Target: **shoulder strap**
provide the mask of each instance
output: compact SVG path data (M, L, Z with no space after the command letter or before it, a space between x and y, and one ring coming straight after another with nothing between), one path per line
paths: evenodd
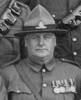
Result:
M32 92L33 93L35 98L37 99L35 100L43 100L36 90L37 90L33 83L31 81L27 74L26 72L25 74L25 70L24 72L23 66L25 66L24 62L22 66L22 64L16 65L16 68L20 76L23 81L27 86L28 87L29 87Z

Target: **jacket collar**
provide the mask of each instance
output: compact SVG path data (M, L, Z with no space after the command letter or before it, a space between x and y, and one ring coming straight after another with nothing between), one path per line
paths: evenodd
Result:
M25 61L26 64L35 71L37 72L41 71L41 70L44 64L46 69L46 70L51 71L53 71L51 70L55 67L57 60L58 59L53 58L47 63L45 63L39 59L36 58L32 59L31 58L27 58Z

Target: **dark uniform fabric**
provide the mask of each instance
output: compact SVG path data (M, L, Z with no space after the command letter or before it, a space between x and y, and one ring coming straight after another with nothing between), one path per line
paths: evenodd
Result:
M63 62L57 59L55 60L53 59L43 67L42 68L42 64L39 59L38 62L38 64L36 59L32 60L28 59L24 59L23 61L17 64L16 63L16 66L21 64L24 65L25 63L25 66L22 66L24 70L25 73L27 73L33 84L36 86L37 90L37 91L42 98L44 100L79 100L80 95L81 83L81 70L74 65L73 65L69 63ZM36 100L36 99L28 86L24 83L19 75L15 66L15 65L11 65L3 69L2 74L3 72L3 76L6 80L5 79L6 87L7 91L9 95L9 100ZM2 94L3 98L5 98L5 95ZM2 93L3 89L1 89L0 93ZM3 100L5 99L0 99ZM76 99L77 98L79 99Z
M79 25L76 30L74 30L68 33L67 36L63 37L57 37L57 44L58 44L56 48L55 56L60 58L64 58L67 59L72 60L77 64L78 64L80 68L81 64L81 37L80 39L81 35L81 32L80 34L81 30L81 25Z
M55 53L54 54L56 58L63 58L71 60L73 60L73 58L72 54L73 56L72 51L71 38L71 33L70 33L66 34L66 35L62 37L63 36L59 37L56 37L57 39L56 43L57 41L57 45L55 49Z
M81 66L81 24L80 24L77 29L73 31L70 33L71 37L71 40L69 40L72 46L72 52L73 60L80 66ZM80 68L81 68L81 67L80 67Z

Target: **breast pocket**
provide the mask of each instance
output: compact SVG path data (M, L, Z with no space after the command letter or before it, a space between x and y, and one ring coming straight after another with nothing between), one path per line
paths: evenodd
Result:
M9 100L35 100L34 96L30 89L24 84L18 84L12 83L14 84L10 84L8 88L8 89L9 97L8 95Z
M32 93L23 92L11 91L10 93L9 91L8 99L11 100L35 100L35 99Z

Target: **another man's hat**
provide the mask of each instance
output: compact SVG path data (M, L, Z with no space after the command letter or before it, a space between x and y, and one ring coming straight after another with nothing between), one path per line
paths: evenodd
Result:
M53 32L59 34L63 34L64 32L64 34L68 31L64 29L59 29L57 24L56 23L54 19L50 14L42 5L38 4L31 12L27 18L25 23L24 21L24 25L23 30L15 34L15 36L24 36L28 34L35 33L51 32Z

